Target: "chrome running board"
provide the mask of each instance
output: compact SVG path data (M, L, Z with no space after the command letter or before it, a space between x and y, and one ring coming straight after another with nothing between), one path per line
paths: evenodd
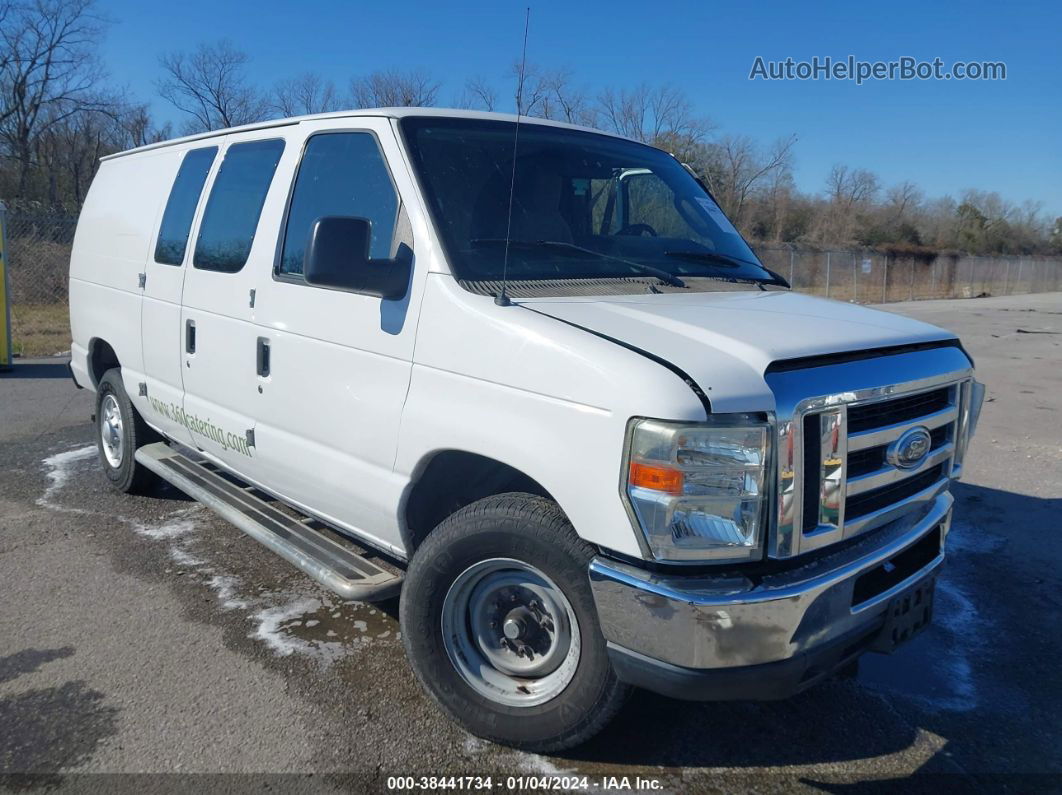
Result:
M240 482L208 463L195 461L163 441L139 448L135 454L136 461L197 501L203 504L253 538L301 569L324 587L347 599L362 601L382 601L398 595L403 577L397 569L386 568L355 549L328 536L332 531L319 521L281 503L260 497L261 492Z

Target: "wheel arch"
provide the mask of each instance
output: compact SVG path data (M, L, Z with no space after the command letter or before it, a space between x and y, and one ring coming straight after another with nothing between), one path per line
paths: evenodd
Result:
M461 508L486 497L509 492L526 492L557 501L539 481L517 468L492 457L459 449L443 449L424 457L416 468L402 503L401 511L404 541L408 554L412 555L432 530L447 517Z
M98 388L100 380L108 370L121 367L120 361L113 347L104 339L96 337L90 340L88 348L88 368L93 388Z

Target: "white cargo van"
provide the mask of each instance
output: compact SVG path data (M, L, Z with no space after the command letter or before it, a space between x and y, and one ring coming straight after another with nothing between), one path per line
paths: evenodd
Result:
M588 739L616 713L632 685L684 699L776 699L806 688L869 650L889 651L927 624L951 517L950 481L958 476L982 399L970 359L952 333L895 315L792 293L783 279L763 267L697 177L667 153L614 135L542 121L500 115L418 109L383 109L282 120L156 144L103 159L80 216L69 273L74 378L96 392L100 463L117 488L133 491L164 477L344 597L374 601L400 595L401 634L417 679L448 715L477 735L530 750L561 749Z

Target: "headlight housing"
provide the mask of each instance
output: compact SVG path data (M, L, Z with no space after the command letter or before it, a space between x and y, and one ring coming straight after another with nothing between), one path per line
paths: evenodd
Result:
M673 422L639 418L631 420L628 430L629 443L622 491L655 559L665 561L687 561L737 562L758 559L762 552L768 514L767 494L770 441L769 424L757 415L717 415L708 423Z
M956 447L952 461L952 477L959 477L962 471L965 455L976 428L985 395L985 385L971 378L959 385L959 419L957 432Z

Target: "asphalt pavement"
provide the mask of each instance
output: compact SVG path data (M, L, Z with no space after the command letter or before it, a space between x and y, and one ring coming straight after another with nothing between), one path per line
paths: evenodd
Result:
M961 787L989 791L1062 791L1062 345L1062 294L889 304L885 309L948 327L960 334L987 386L987 400L957 496L948 560L939 582L934 626L892 656L866 655L855 678L836 678L782 702L690 704L638 693L607 730L583 747L551 757L520 753L472 738L442 717L419 690L403 657L395 602L374 606L344 602L199 505L168 487L146 498L112 492L95 461L91 394L74 389L63 359L23 362L0 378L0 774L0 788L48 787L68 790L223 789L387 790L393 776L493 776L494 786L535 782L534 776L568 776L566 783L596 791L639 777L666 791L775 791Z

